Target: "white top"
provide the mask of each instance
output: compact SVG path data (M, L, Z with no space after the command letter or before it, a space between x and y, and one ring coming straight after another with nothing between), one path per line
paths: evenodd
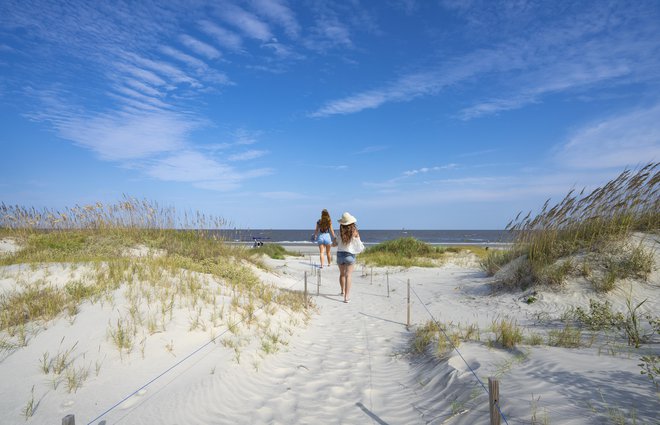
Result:
M352 254L359 254L364 250L364 246L359 237L352 237L348 244L344 244L340 236L337 239L337 252L348 252Z

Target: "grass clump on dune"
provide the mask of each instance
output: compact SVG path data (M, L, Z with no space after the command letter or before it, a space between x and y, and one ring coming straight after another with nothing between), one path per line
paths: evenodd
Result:
M246 264L257 262L251 250L226 244L209 230L224 227L225 220L200 214L178 213L172 208L163 208L152 202L126 197L119 203L107 205L100 203L70 208L60 212L0 204L0 237L12 238L22 249L0 257L0 265L62 263L71 270L84 270L85 278L59 287L44 280L36 282L24 281L21 287L0 295L0 331L5 331L12 337L30 322L51 320L63 312L76 315L80 304L86 301L112 300L117 291L124 291L130 304L132 321L163 330L171 320L174 306L189 309L194 327L219 326L226 321L243 319L249 324L257 308L265 307L269 312L281 308L300 312L300 296L265 285ZM235 300L225 310L224 298ZM209 275L217 279L212 282L203 275ZM146 306L153 307L153 312L145 311ZM123 326L121 319L117 327Z
M572 271L569 267L559 270L557 260L578 254L586 255L589 263L583 264L582 270L592 269L591 264L608 272L591 278L601 290L612 290L615 280L627 277L648 276L652 267L652 257L640 247L623 246L633 232L659 233L660 226L660 163L652 162L634 171L626 170L613 180L587 194L582 190L579 194L572 190L558 203L550 208L548 199L534 218L530 212L521 219L519 215L505 227L515 233L515 244L509 252L493 253L482 264L491 275L514 259L522 259L517 267L524 272L512 274L517 275L510 284L514 286L525 286L539 283L560 284ZM608 260L617 267L601 264L611 252L616 255ZM626 252L631 253L628 257L623 256Z
M425 267L432 267L436 266L449 255L468 251L482 256L486 252L484 248L469 246L471 247L444 247L434 246L419 240L412 237L405 237L392 240L381 243L368 248L361 254L359 258L366 263L378 266Z

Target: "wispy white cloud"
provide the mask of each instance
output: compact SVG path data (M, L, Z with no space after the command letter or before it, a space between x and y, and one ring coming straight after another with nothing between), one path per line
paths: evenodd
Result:
M297 38L301 30L301 26L297 20L295 14L284 0L250 0L250 3L254 11L270 21L275 23L283 27L287 35L292 38Z
M149 84L155 86L162 86L166 84L165 80L164 80L155 73L153 72L134 65L130 63L125 62L123 63L115 63L114 66L116 72L123 72L128 74L137 79L137 81L141 81L145 84Z
M262 47L269 49L273 52L278 59L301 59L305 57L300 54L293 49L277 41L277 39L273 39L273 41L262 44Z
M212 22L207 20L203 20L199 22L201 30L213 38L218 44L227 49L234 51L240 51L243 47L243 42L241 37L235 33Z
M221 53L214 47L191 36L186 34L182 34L179 38L182 44L191 49L195 52L209 59L216 59L220 57Z
M159 98L154 96L159 96L159 91L151 95L144 94L144 93L125 86L114 86L114 91L128 97L152 108L167 109L171 109L170 105L164 102Z
M224 19L226 23L233 26L244 33L248 37L263 41L269 41L272 37L272 33L268 25L253 14L236 5L230 3L226 3L218 8L219 15Z
M458 164L451 163L446 165L440 166L428 167L424 167L417 169L406 171L403 172L403 176L407 176L408 177L413 176L419 174L425 174L431 172L446 170L454 169L458 167Z
M133 64L138 69L142 67L152 71L161 77L168 79L171 83L178 84L187 84L192 87L198 88L203 85L198 80L191 76L181 69L168 62L146 58L134 53L128 53L124 55L129 63Z
M92 116L80 116L73 114L62 114L50 117L60 136L94 152L102 159L112 161L123 161L150 157L156 154L176 150L185 146L188 134L199 125L188 117L165 111L152 112L139 115L116 113L109 113Z
M353 48L353 43L351 37L351 31L347 25L342 22L335 16L323 16L319 17L315 25L310 30L310 35L304 41L305 47L311 50L322 52L330 49L339 48Z
M539 30L530 35L513 26L495 38L496 42L458 57L443 55L442 61L425 69L410 72L374 88L327 102L309 115L319 117L355 113L394 102L407 102L422 96L433 96L443 92L446 88L460 84L471 87L475 81L487 82L480 91L487 99L474 101L474 105L462 109L457 116L463 119L472 119L481 116L519 108L529 104L543 101L544 97L551 94L573 92L607 84L627 84L658 79L660 41L660 28L653 21L654 13L644 13L643 4L624 11L616 10L623 15L617 20L608 19L612 12L609 4L597 3L583 6L568 18L559 13L543 23ZM526 27L540 23L529 19L539 19L538 15L522 8L501 8L487 6L489 10L493 8L500 17L507 16L517 22L527 22ZM480 14L471 5L461 3L460 9L466 7L471 12L465 16L484 18L477 25L484 33L483 25L495 31L496 25L484 14Z
M212 68L205 62L197 58L187 54L169 46L161 46L159 51L161 51L170 57L183 63L195 70L196 75L207 83L211 84L231 85L232 83L227 75Z
M503 98L484 101L459 111L459 117L466 120L510 110L518 109L529 104L539 103L545 95L573 90L585 89L597 84L628 76L632 73L632 67L625 63L615 63L599 66L589 63L570 63L562 61L556 63L552 63L540 70L528 73L526 77L517 79L518 89L513 91L513 95Z
M23 90L35 106L26 116L50 124L58 136L90 151L100 159L131 169L158 180L183 182L214 190L236 189L243 181L273 173L269 168L251 168L249 161L265 154L265 150L242 151L241 147L256 143L260 132L239 130L226 142L209 149L197 144L193 133L209 125L195 100L220 85L232 84L229 78L208 64L221 57L220 47L234 52L241 49L242 40L239 35L209 21L200 20L208 6L195 3L161 5L156 2L141 2L135 5L70 2L56 4L8 0L0 4L0 28L11 31L24 31L30 35L23 41L35 49L31 52L38 61L63 60L53 66L58 72L44 79L44 67L33 67L35 75L26 76ZM245 32L259 38L269 35L269 27L254 15L236 7L230 9L230 15ZM296 21L288 20L286 4L279 2L267 11L269 19L294 32ZM77 72L84 68L94 81L79 79ZM201 32L189 32L191 23L199 23ZM242 162L240 168L230 164L229 157Z
M417 169L409 170L401 172L401 174L395 177L379 182L363 182L363 186L374 189L388 190L389 191L399 187L405 182L408 182L414 176L426 174L431 172L435 172L451 170L459 168L459 164L450 163L442 166L424 167Z
M232 134L233 142L238 145L251 145L257 142L258 138L260 137L261 133L260 131L253 131L242 128L235 130Z
M150 161L145 167L146 173L151 176L160 180L168 181L191 182L216 181L222 180L232 184L239 180L238 176L232 168L197 152L184 150L179 152L173 153L163 158Z
M232 155L227 158L231 161L243 161L255 159L265 155L269 152L265 150L250 150Z
M197 58L187 54L169 46L161 46L159 50L172 58L184 63L191 67L195 69L201 70L205 70L209 67L205 62Z
M131 78L125 79L125 84L146 95L154 97L161 97L162 93L147 83Z
M632 167L652 161L660 161L660 103L648 108L640 109L592 123L576 130L565 144L558 148L556 157L562 163L571 167L586 168Z
M445 74L430 72L423 72L407 75L384 87L367 91L329 102L309 115L313 117L325 117L333 115L345 115L379 107L388 102L396 102L409 101L421 96L435 93L445 86L458 81L464 76L456 68L457 74Z

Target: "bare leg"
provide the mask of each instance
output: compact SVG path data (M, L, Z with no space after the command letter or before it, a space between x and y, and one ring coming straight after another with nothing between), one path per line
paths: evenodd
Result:
M346 265L345 282L344 291L344 300L346 301L350 300L350 296L351 284L351 277L353 270L354 266L355 265L351 264L350 265Z
M354 266L355 265L352 264L348 265L344 265L345 269L344 279L344 301L346 302L350 300L351 281L351 277L353 270Z
M346 273L347 265L343 264L339 266L339 272L340 270L339 280L341 291L341 295L344 295L345 291Z
M320 267L323 267L323 261L325 253L325 245L321 244L319 245L320 257Z
M328 265L330 265L332 261L331 246L332 245L326 245L327 261Z

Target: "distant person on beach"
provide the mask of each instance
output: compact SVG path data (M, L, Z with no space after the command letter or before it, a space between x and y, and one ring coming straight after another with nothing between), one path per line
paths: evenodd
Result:
M351 280L351 275L353 271L356 260L356 255L364 250L364 246L360 239L358 230L355 224L357 220L349 212L344 212L340 220L338 220L340 224L340 236L337 241L337 262L340 272L339 281L341 289L341 293L344 297L344 302L347 303L350 301Z
M332 222L329 213L326 209L322 209L321 217L317 222L314 235L314 239L316 240L319 247L320 255L320 267L323 268L324 257L326 255L328 267L331 263L332 256L331 252L331 248L335 235L332 226Z

